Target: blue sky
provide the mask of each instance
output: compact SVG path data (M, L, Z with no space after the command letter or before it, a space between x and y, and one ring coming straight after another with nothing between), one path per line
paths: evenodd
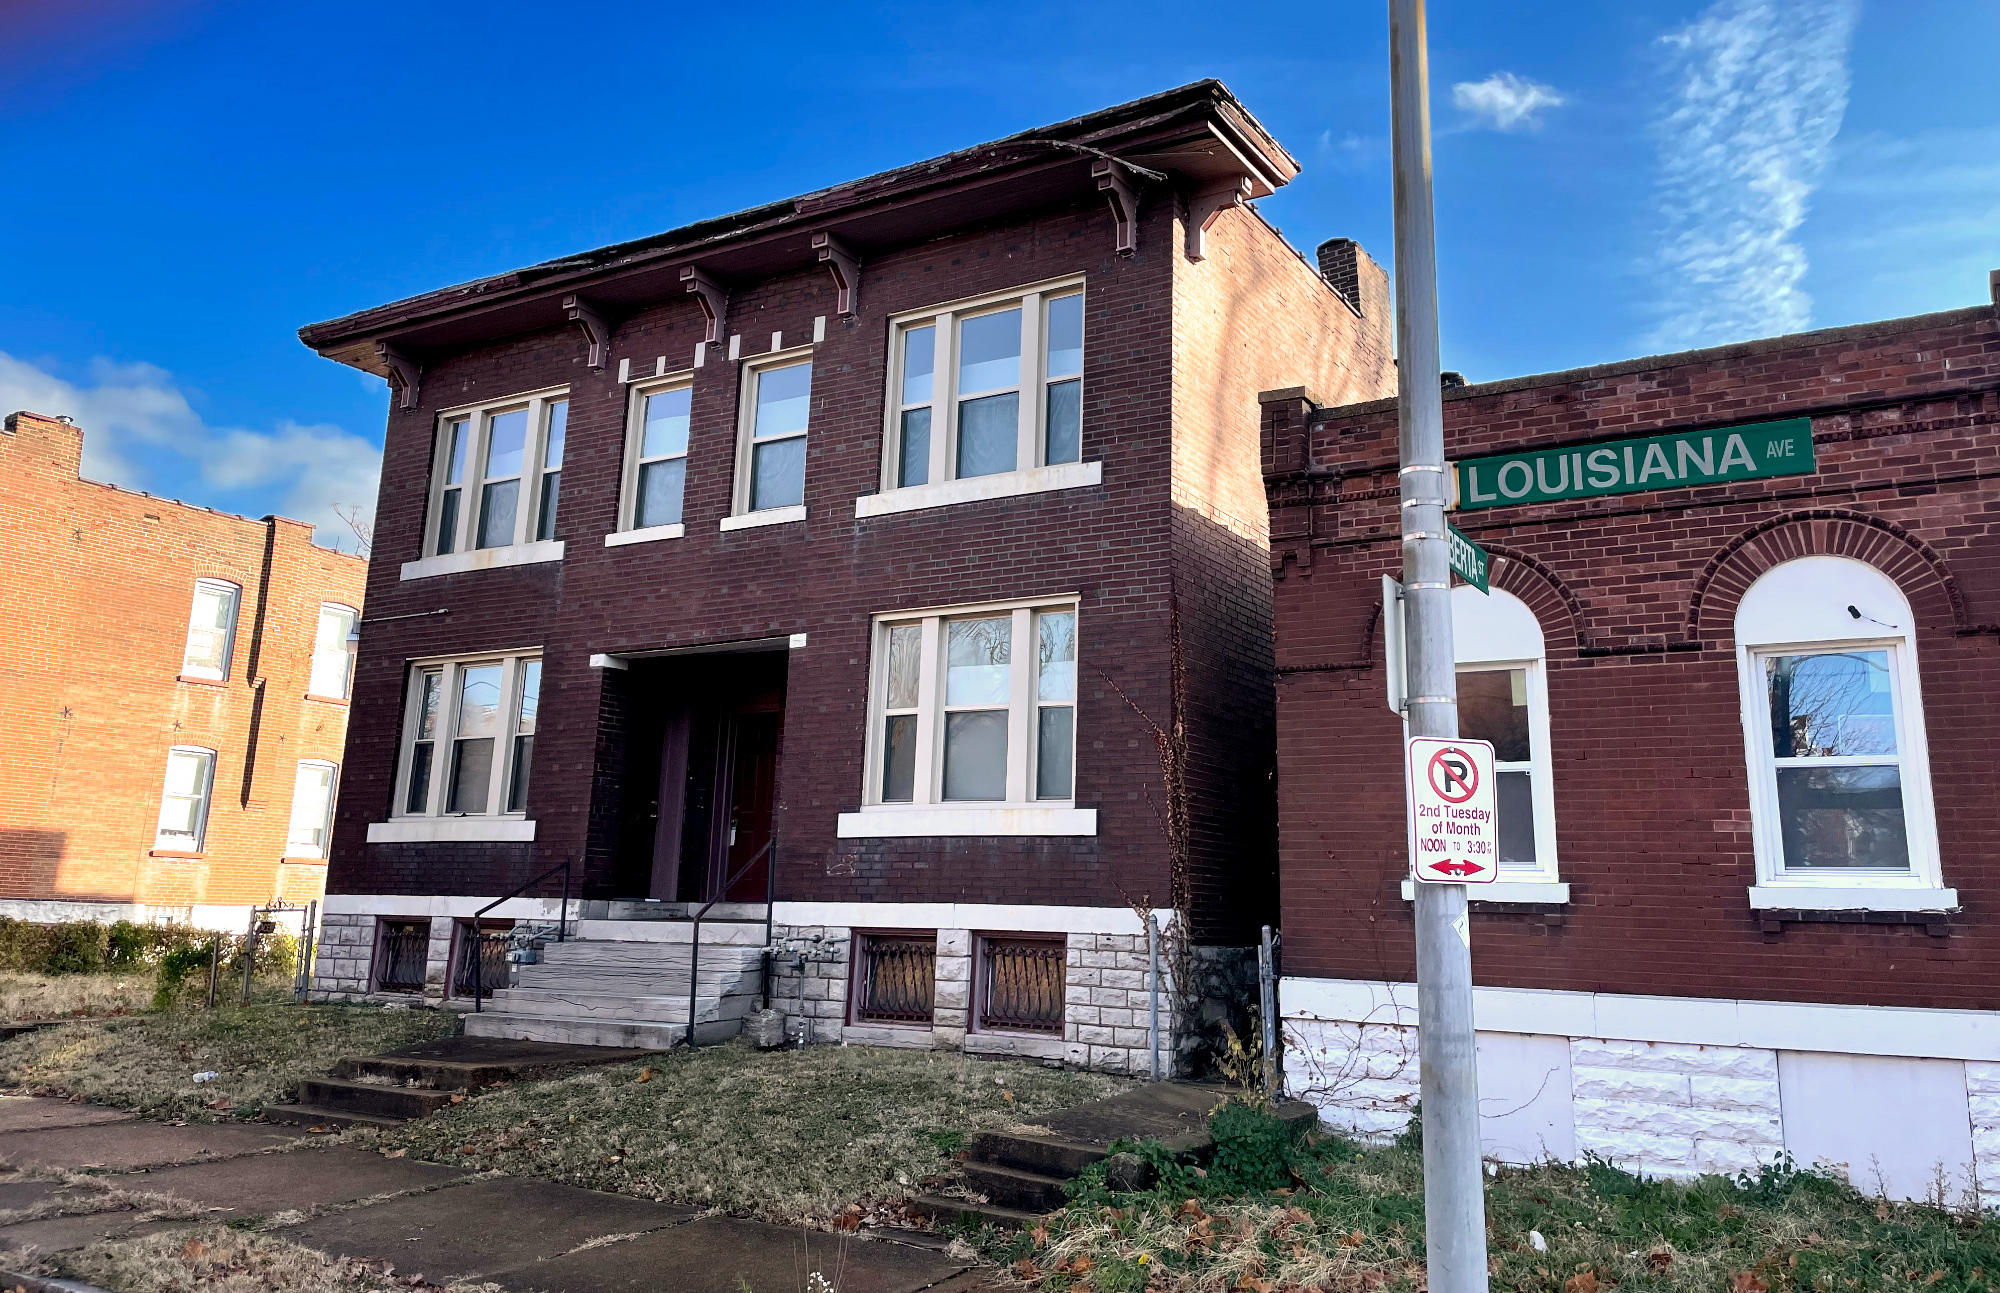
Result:
M87 475L231 510L301 516L353 546L335 510L371 510L386 388L300 347L296 327L409 294L787 196L1208 76L1221 77L1304 164L1304 175L1262 208L1299 248L1349 235L1390 260L1385 4L913 5L844 10L788 3L696 6L372 3L314 6L179 0L0 0L0 174L0 408L71 414L85 427ZM1647 0L1507 6L1438 0L1430 19L1444 364L1480 381L1761 335L1978 304L2000 259L2000 104L1990 80L2000 7L1982 0Z

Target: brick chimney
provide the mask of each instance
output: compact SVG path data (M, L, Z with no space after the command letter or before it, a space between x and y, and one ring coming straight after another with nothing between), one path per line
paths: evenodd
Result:
M17 411L5 415L4 438L0 438L0 450L5 452L9 470L32 471L61 478L75 479L79 476L83 432L66 417L55 417L27 411Z
M1353 239L1335 238L1321 243L1316 250L1321 277L1354 309L1365 316L1360 291L1360 260L1365 254Z

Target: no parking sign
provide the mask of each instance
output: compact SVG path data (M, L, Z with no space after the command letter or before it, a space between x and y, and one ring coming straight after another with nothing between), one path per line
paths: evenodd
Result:
M1406 742L1407 809L1412 877L1419 882L1463 884L1493 883L1498 873L1498 845L1493 746L1487 741L1410 736Z

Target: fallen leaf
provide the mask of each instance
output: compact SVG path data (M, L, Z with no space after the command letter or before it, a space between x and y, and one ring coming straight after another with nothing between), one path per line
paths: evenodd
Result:
M1001 1092L1001 1096L1004 1102L1009 1105L1013 1105L1016 1101L1015 1095L1010 1091L1003 1089Z
M1768 1293L1768 1286L1751 1271L1737 1271L1731 1275L1731 1285L1732 1293Z
M1030 1232L1030 1236L1037 1248L1046 1246L1049 1239L1049 1233L1045 1225L1039 1225Z
M640 1083L646 1083L651 1081L655 1075L655 1070L649 1067L642 1070L636 1081Z
M1654 1248L1647 1254L1646 1262L1649 1267L1657 1271L1664 1271L1670 1266L1673 1260L1673 1252L1668 1248L1663 1246Z
M1074 1272L1080 1274L1086 1273L1094 1267L1094 1260L1086 1254L1079 1254L1070 1260L1070 1269Z
M1362 1246L1365 1241L1365 1235L1358 1229L1339 1237L1338 1242L1342 1247L1355 1248Z
M408 1150L400 1148L392 1151L383 1151L382 1156L389 1158L401 1158L406 1156Z
M1598 1293L1599 1283L1593 1271L1587 1269L1570 1277L1565 1281L1564 1288L1565 1293Z
M1027 1282L1039 1282L1043 1276L1040 1269L1032 1259L1024 1257L1015 1262L1013 1268L1017 1277Z
M183 1260L190 1262L200 1261L209 1252L209 1245L203 1239L196 1237L187 1241L183 1248L182 1253Z
M451 1094L450 1099L451 1104L460 1104L464 1103L466 1099L466 1095L461 1092Z

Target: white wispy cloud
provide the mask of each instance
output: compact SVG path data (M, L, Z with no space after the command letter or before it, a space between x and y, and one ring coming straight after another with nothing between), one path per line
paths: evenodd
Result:
M1507 132L1540 127L1542 111L1562 106L1566 98L1551 86L1521 77L1511 72L1499 71L1479 81L1455 83L1452 88L1453 104L1494 129Z
M137 450L179 455L191 461L202 482L224 492L253 494L258 508L315 524L318 542L353 548L353 534L334 509L357 512L364 525L373 519L381 451L368 441L331 425L282 421L270 431L209 426L169 371L153 365L94 359L83 381L73 382L25 360L0 352L0 411L24 410L71 417L84 431L82 472L85 477L158 492L138 460Z
M1800 330L1811 324L1811 301L1800 285L1809 263L1795 236L1827 163L1846 108L1849 83L1848 57L1859 0L1718 0L1692 22L1662 38L1661 48L1675 91L1656 119L1662 244L1653 267L1660 278L1660 323L1647 341L1661 350L1717 344Z

